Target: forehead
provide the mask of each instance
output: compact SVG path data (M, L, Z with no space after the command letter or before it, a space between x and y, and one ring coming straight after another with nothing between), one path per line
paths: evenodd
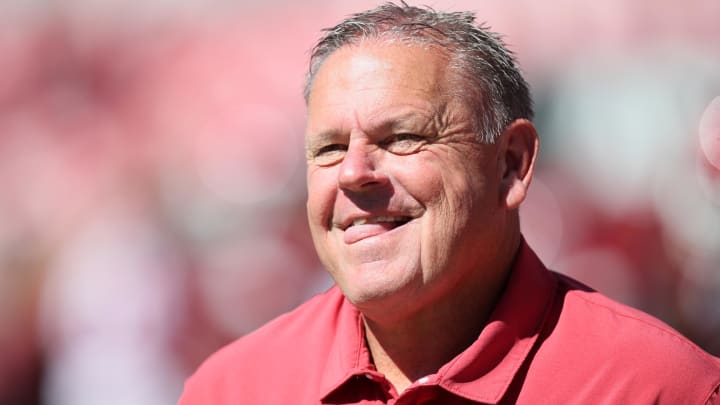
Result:
M450 80L449 58L447 54L435 46L424 44L412 44L366 40L358 44L344 46L332 53L320 67L313 82L308 101L308 124L310 128L317 118L326 118L329 114L366 118L390 108L413 108L432 109L433 105L445 104L453 92Z
M344 73L351 75L374 73L379 71L396 72L404 70L418 77L427 77L444 74L448 61L448 54L436 45L429 43L404 42L399 40L366 39L358 43L345 45L329 55L319 69L316 80L322 76L327 76L339 73L337 68L345 68Z

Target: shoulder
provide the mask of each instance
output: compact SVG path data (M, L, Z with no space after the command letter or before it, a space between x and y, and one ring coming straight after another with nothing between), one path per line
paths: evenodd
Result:
M321 372L323 363L334 338L334 328L344 300L336 286L324 293L316 296L290 312L282 315L255 331L237 340L222 348L209 357L186 382L180 404L221 403L235 402L242 397L247 400L254 395L268 397L268 390L273 382L282 381L292 392L293 380L298 381L297 390L303 389L300 383L319 376L311 376Z
M673 328L649 314L616 301L566 276L557 274L560 286L558 290L558 304L562 306L560 313L561 321L567 322L570 327L579 327L587 333L602 337L605 343L617 349L628 349L644 351L661 349L665 351L670 348L676 349L678 355L686 356L686 360L696 360L700 363L718 367L718 360L705 352ZM665 355L657 361L669 358Z
M689 403L701 403L720 383L720 360L708 354L667 324L648 314L615 301L565 276L556 274L560 287L557 293L554 316L547 326L546 345L550 352L575 368L567 368L577 371L578 376L585 374L582 378L595 378L602 376L626 393L644 391L646 395L688 400L687 395L697 395L697 400Z

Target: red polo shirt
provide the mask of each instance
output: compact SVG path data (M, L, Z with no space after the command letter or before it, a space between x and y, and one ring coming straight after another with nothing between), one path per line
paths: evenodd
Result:
M720 360L704 352L671 328L653 317L613 301L564 276L548 271L528 247L523 245L515 262L507 287L489 321L473 344L433 374L419 379L400 395L373 366L364 338L360 315L335 287L224 348L209 358L187 382L180 404L261 404L265 405L340 404L640 404L693 404L720 403Z

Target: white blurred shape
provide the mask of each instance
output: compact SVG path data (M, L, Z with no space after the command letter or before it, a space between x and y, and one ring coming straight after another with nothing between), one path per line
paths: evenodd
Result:
M720 170L720 97L715 97L707 107L702 115L699 128L700 142L701 148L704 155L708 162L716 168Z
M560 140L555 155L570 173L579 173L587 184L585 188L608 214L621 214L646 207L653 183L674 155L690 150L686 136L694 125L692 116L696 105L700 104L707 86L712 78L711 65L692 52L686 52L690 59L687 63L670 60L667 54L660 50L655 54L639 55L630 60L627 55L599 54L588 57L583 63L573 64L563 77L556 95L558 100L550 117L549 131ZM688 72L696 72L697 80L687 84Z
M172 254L155 228L142 217L115 202L115 209L104 209L73 237L69 239L55 266L50 270L41 301L40 327L44 343L48 350L48 367L43 383L44 403L49 405L116 404L157 405L171 403L179 394L182 380L172 359L169 343L176 321L182 281Z
M56 355L50 363L47 372L48 376L44 387L43 404L74 405L123 405L127 404L148 405L172 404L179 396L178 381L183 377L168 371L174 359L159 352L152 345L144 346L137 342L123 342L120 338L113 341L106 341L99 339L82 339Z

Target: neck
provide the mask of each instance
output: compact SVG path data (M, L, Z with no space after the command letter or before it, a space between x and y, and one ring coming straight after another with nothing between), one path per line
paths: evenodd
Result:
M472 344L480 334L504 288L504 284L519 246L519 237L509 250L507 258L498 263L499 268L492 272L498 277L481 277L479 282L464 282L457 286L453 293L400 321L385 322L367 316L363 316L367 342L376 368L385 375L399 393L403 391L417 379L434 373Z

